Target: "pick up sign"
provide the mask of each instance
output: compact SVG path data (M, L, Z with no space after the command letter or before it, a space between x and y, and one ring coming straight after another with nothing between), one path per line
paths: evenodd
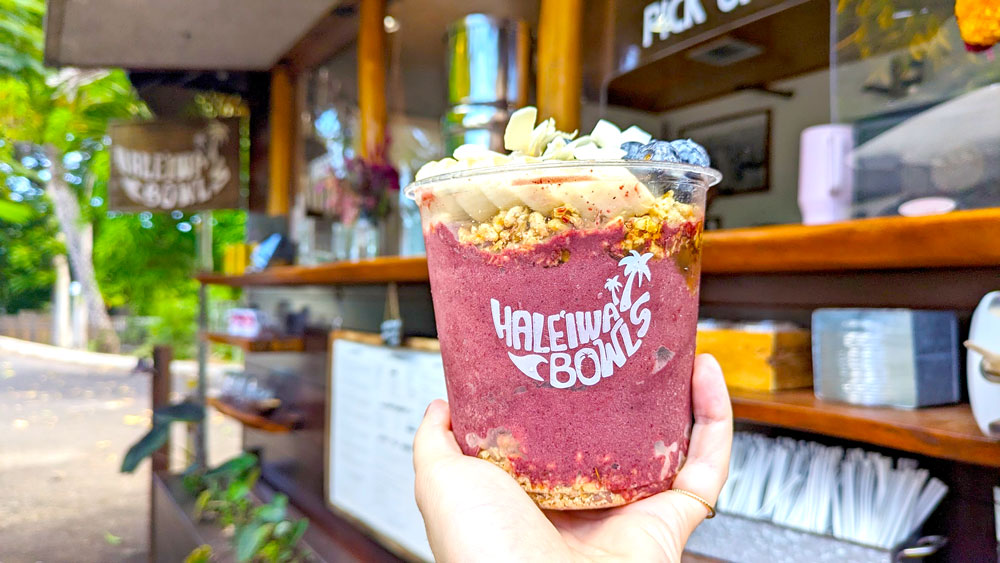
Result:
M239 139L238 117L193 120L162 120L112 124L109 131L111 142L110 152L111 170L109 189L109 208L118 211L159 211L233 208L239 206Z

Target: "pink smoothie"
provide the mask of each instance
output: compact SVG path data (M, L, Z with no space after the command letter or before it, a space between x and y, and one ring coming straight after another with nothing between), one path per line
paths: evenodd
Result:
M446 226L432 223L425 234L432 292L455 436L466 454L475 455L491 449L505 460L500 465L512 473L543 507L576 508L622 504L669 488L686 454L691 423L690 394L698 305L697 266L691 272L691 252L662 258L630 252L622 265L622 226L568 231L536 245L493 253L459 242ZM663 240L695 241L701 225L691 222L678 229L663 228ZM574 505L574 493L587 490L590 499ZM550 492L570 501L545 502Z

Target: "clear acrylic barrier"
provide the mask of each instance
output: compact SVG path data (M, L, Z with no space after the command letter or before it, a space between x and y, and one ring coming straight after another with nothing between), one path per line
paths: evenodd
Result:
M854 216L864 217L923 213L1000 206L1000 66L998 46L975 52L967 49L956 20L954 0L892 1L843 0L832 3L833 14L831 75L833 119L854 126L853 177Z

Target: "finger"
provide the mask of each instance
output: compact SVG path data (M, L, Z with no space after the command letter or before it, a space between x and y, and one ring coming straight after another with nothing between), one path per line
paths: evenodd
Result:
M674 488L684 489L701 496L714 505L727 478L733 431L733 418L731 404L721 368L712 355L700 355L696 359L692 383L692 406L694 422L686 461L674 482Z
M414 453L414 467L417 472L438 460L463 455L455 439L450 426L450 415L448 403L442 400L438 399L431 402L417 431L415 436L413 449Z

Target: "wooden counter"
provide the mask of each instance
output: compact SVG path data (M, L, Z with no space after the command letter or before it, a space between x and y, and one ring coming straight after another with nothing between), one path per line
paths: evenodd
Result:
M761 273L997 266L1000 262L1000 209L985 209L918 218L893 217L859 220L819 226L786 225L707 232L704 237L703 273L707 275ZM316 266L292 266L271 268L262 272L233 276L210 273L197 276L202 283L235 286L327 285L334 284L423 283L428 281L426 259L422 257L384 257L365 261L328 263Z
M706 232L704 247L703 272L709 274L799 272L820 271L995 266L1000 264L1000 209L984 209L917 218L893 217L858 220L815 226L787 225Z
M203 333L204 337L210 342L238 347L247 352L271 352L302 351L305 345L303 337L262 337L254 338L235 336L222 333Z
M292 431L295 427L294 421L286 420L279 420L274 418L268 417L246 410L228 402L218 397L207 397L207 403L221 413L238 421L247 427L271 433L284 433Z
M312 266L283 266L273 267L263 271L236 276L211 273L198 274L197 279L204 284L214 284L238 287L251 286L292 286L346 284L377 284L393 282L428 282L426 258L419 257L386 257L350 262L336 262Z

